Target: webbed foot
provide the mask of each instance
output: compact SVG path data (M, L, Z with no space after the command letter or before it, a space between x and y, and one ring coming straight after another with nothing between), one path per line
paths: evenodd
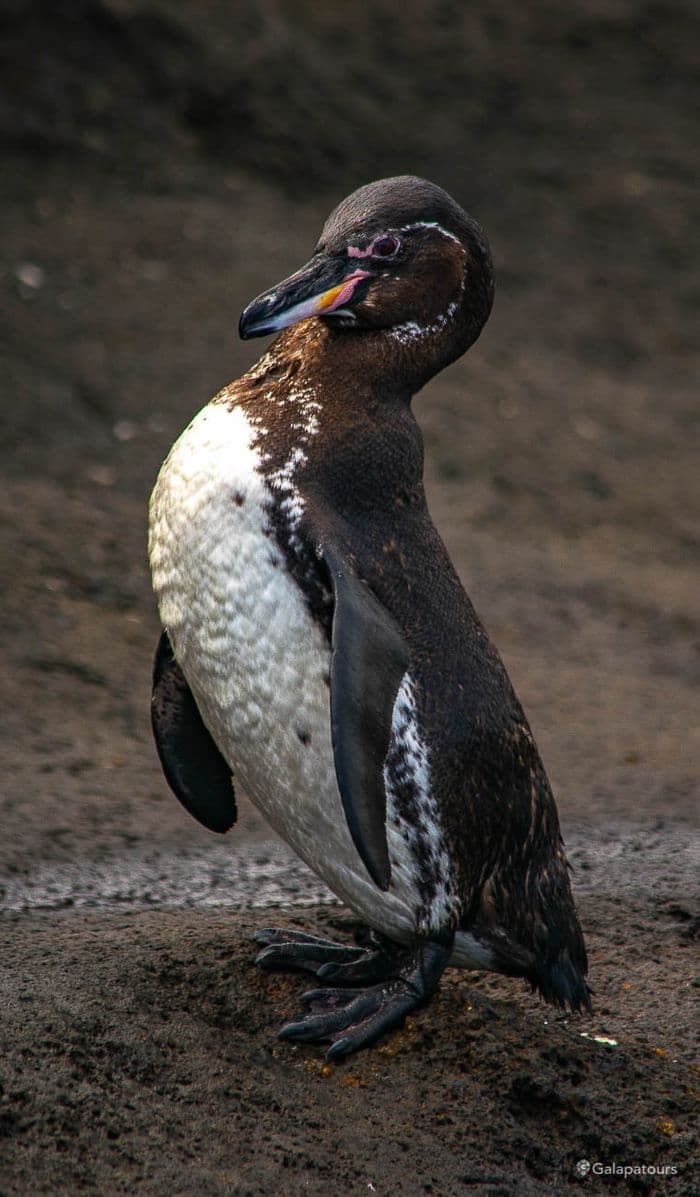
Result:
M384 1034L399 1025L407 1015L424 1004L434 992L450 957L453 944L429 941L412 948L402 948L381 939L374 948L351 948L300 932L270 930L257 932L254 939L266 946L256 959L263 967L305 969L326 980L341 981L336 987L314 989L302 995L303 1015L280 1028L279 1037L297 1042L317 1043L330 1041L326 1059L336 1060L371 1045Z
M353 986L380 982L392 975L396 954L401 951L396 945L372 932L368 934L368 946L349 946L324 938L287 928L263 928L251 937L262 947L254 962L267 970L306 971L325 981Z

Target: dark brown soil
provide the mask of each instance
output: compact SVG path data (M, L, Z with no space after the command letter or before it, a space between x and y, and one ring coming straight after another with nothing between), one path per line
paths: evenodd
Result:
M5 0L0 10L0 108L2 232L0 572L4 650L0 692L3 763L0 803L1 944L0 1197L79 1194L419 1194L698 1193L693 1029L697 1026L698 688L700 677L697 352L697 213L692 206L690 82L697 36L689 6L594 1L581 5L493 3L474 12L459 3L329 5L301 2ZM594 1017L567 1018L543 1006L515 981L451 971L435 1000L396 1037L340 1067L324 1067L320 1051L276 1043L275 1028L295 1010L304 980L259 974L248 935L272 919L349 935L348 917L279 846L250 807L226 841L206 834L168 794L151 745L147 711L151 657L158 629L145 563L145 503L161 458L194 411L250 362L256 347L238 343L234 329L243 303L306 259L325 214L351 186L403 169L443 182L490 231L499 276L496 309L481 342L418 399L433 514L527 708L557 795L590 953ZM626 1177L599 1172L614 1165L638 1169Z

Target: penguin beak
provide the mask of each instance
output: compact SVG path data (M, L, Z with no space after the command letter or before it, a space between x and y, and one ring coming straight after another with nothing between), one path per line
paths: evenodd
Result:
M313 316L350 315L347 306L353 298L358 284L370 276L369 272L359 269L350 269L346 258L332 258L317 253L305 266L285 280L256 298L244 309L239 322L239 334L243 340L273 333Z

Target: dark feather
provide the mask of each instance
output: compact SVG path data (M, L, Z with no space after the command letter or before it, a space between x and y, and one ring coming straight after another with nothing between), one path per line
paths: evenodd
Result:
M204 724L190 689L174 656L167 632L163 630L158 645L154 663L151 714L153 732L160 760L167 780L174 793L189 812L211 831L225 833L236 821L237 811L231 771Z
M393 619L367 586L355 576L339 551L326 545L321 550L331 578L335 601L332 631L331 682L331 727L337 781L349 829L356 847L373 880L383 890L389 889L390 869L385 826L386 806L384 767L390 741L393 709L401 681L409 662L408 649Z

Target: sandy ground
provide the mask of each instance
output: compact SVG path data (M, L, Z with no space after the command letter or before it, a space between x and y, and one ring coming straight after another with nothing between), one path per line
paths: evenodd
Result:
M692 1098L697 1095L698 690L700 657L696 354L698 222L692 210L687 91L693 30L682 5L671 24L653 5L591 3L566 16L558 6L497 4L480 18L448 5L375 5L371 15L306 4L186 4L76 3L68 16L39 0L12 0L2 12L2 236L0 573L4 654L0 686L1 936L0 1195L147 1194L527 1194L700 1191ZM256 972L249 934L272 921L352 935L350 918L247 807L228 838L212 837L185 815L164 784L148 732L149 667L158 629L145 563L145 503L161 458L192 412L250 363L257 347L238 343L234 329L243 304L305 259L326 213L351 186L397 169L424 173L447 185L490 231L498 272L497 306L480 343L415 401L425 436L431 510L524 702L556 792L591 960L595 1015L576 1019L551 1012L514 981L450 971L434 1001L399 1034L343 1066L324 1066L320 1051L276 1043L275 1028L295 1010L304 981ZM577 1176L576 1162L675 1170L673 1175Z

